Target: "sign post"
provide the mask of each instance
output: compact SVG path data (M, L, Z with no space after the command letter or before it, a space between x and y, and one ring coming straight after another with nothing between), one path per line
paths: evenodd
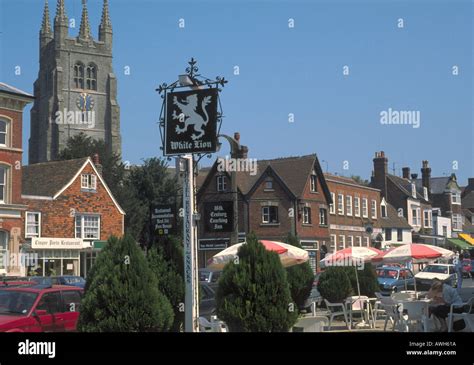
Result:
M195 216L194 191L194 174L193 167L194 161L192 155L186 155L180 158L184 166L183 193L183 204L184 214L183 229L185 270L185 332L199 332L198 318L199 312L199 302L197 266L197 233Z
M161 95L163 102L160 119L160 131L162 139L162 148L164 156L174 156L178 158L180 163L180 169L183 174L183 230L184 252L185 288L185 332L199 332L199 293L197 247L197 224L198 216L195 205L195 192L194 155L198 156L197 161L204 156L216 152L217 148L217 137L222 118L219 100L219 86L223 87L228 82L222 77L218 77L214 80L202 77L198 72L196 61L193 57L188 63L185 75L180 75L178 80L170 84L162 83L157 90ZM167 223L163 221L163 232Z

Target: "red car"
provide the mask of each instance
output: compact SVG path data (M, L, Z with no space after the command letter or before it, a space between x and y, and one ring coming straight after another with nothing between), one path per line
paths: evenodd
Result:
M83 289L69 286L54 286L47 288L37 288L33 286L9 288L0 290L0 332L64 332L75 331L79 315L80 302L82 297Z

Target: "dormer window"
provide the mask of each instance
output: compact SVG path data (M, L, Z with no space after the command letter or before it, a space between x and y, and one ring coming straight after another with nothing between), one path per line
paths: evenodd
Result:
M227 185L226 176L224 175L218 175L216 179L217 191L220 192L225 192L226 190Z
M264 190L273 190L273 179L269 178L268 177L265 181L265 185Z
M381 216L382 218L386 218L387 216L387 208L386 204L385 199L382 199L381 203L380 204L381 212Z
M313 173L310 178L310 186L311 192L317 192L317 178L316 174Z
M97 179L96 175L92 174L82 174L81 177L81 188L83 189L92 190L96 190L96 185Z
M427 202L428 200L428 189L425 187L423 187L423 190L424 198Z
M415 198L417 197L416 192L416 186L413 182L411 185L412 195L412 197Z

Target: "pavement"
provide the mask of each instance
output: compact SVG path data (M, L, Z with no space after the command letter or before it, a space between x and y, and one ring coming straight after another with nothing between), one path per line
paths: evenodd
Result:
M465 278L460 291L460 295L464 302L467 302L470 298L474 297L474 279ZM384 332L385 317L381 315L379 320L378 318L375 323L375 328L365 327L366 328L357 327L351 330L351 332ZM332 323L330 332L349 332L345 324L346 323L337 316ZM323 308L317 308L316 312L316 316L327 316L327 311ZM390 322L387 325L387 331L392 331L392 326ZM327 325L323 330L328 331ZM358 317L355 322L361 321ZM312 316L309 313L308 316Z

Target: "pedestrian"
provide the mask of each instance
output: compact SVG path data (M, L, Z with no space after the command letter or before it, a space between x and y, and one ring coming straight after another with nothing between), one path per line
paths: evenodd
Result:
M444 283L440 279L435 278L431 287L427 295L427 299L432 299L432 303L429 308L429 315L432 316L437 328L441 332L447 332L447 326L446 319L451 310L451 306L453 306L453 313L463 313L464 309L462 300L457 291L449 285ZM464 319L453 323L453 329L460 330L465 327Z
M453 258L453 263L455 267L455 270L457 278L457 291L460 292L462 287L463 279L463 274L462 259L460 253L461 252L457 252L454 259Z

